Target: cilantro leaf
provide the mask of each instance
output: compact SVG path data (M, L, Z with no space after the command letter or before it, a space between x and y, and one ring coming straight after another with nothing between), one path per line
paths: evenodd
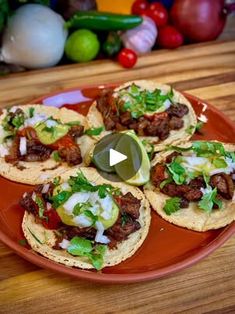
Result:
M173 213L178 212L176 211L180 210L180 198L178 197L172 197L174 198L167 199L163 208L163 209L167 215L171 215Z
M167 166L168 169L171 174L173 179L176 184L180 185L184 183L185 182L186 172L184 168L177 162L177 158L176 158L168 165Z
M39 210L38 214L39 212L39 218L44 219L42 218L47 218L45 217L44 216L44 210L45 212L44 204L43 200L37 195L35 199L35 202L38 206Z
M57 208L61 205L67 201L72 194L72 192L68 191L61 191L61 192L53 196L52 197L51 199L53 203L53 207L56 208Z
M17 128L18 129L24 124L25 118L24 114L21 114L21 113L17 115L13 118L11 122L13 126Z
M198 204L199 208L204 210L205 211L209 213L212 211L214 204L216 204L220 209L222 206L222 201L218 199L217 198L217 188L215 188L209 192L204 194L202 198L199 202Z
M191 150L192 148L191 146L189 147L184 148L186 147L180 147L172 145L169 145L165 150L167 151L172 150L178 152L185 152Z
M69 126L76 126L81 124L80 121L72 121L65 123Z
M76 236L70 241L70 244L67 250L71 255L78 256L84 256L88 257L88 258L94 267L98 270L102 268L104 260L103 259L104 255L106 251L106 246L104 245L96 245L94 246L90 240L86 239Z
M83 133L88 135L91 136L97 136L101 134L101 133L104 129L104 127L102 126L100 127L87 129L87 130Z
M191 125L187 127L185 131L187 133L191 135L195 132L196 128L194 125Z
M166 179L161 182L159 187L161 188L159 189L163 189L166 184L167 186L167 184L172 182L173 181L171 177L170 177Z
M61 177L55 177L53 180L53 182L54 186L58 186L60 183Z
M58 152L59 151L54 151L52 154L52 158L57 162L61 161L61 158Z
M225 156L225 151L224 146L220 143L215 142L211 142L195 141L194 143L193 141L192 148L195 153L196 151L196 155L202 157L206 157L221 156Z
M205 123L201 121L198 121L195 128L196 132L201 132L201 130Z
M235 162L235 152L226 152L226 157L232 159L233 162Z
M98 219L98 216L93 214L90 210L84 210L84 212L83 212L86 216L92 220L92 225L94 225Z
M34 116L35 108L31 107L29 109L29 118L32 118Z

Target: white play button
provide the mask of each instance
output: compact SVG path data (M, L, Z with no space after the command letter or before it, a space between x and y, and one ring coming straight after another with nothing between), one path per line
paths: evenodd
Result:
M109 152L109 164L111 167L127 159L127 156L113 149L110 149Z

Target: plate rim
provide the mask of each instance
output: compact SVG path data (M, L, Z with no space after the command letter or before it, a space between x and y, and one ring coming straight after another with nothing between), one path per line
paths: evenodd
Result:
M180 261L167 266L145 272L125 274L117 274L97 272L89 270L83 270L78 268L74 268L63 265L50 260L38 254L31 249L27 249L19 244L8 236L0 229L0 240L6 245L12 249L16 254L30 262L42 268L51 270L58 273L68 275L78 279L86 280L94 282L114 284L133 283L153 280L174 273L191 266L207 256L219 247L223 245L235 232L235 221L223 229L220 234L206 245L199 248L197 252ZM31 102L37 103L42 101L43 99L66 92L94 88L114 87L120 83L115 84L109 84L93 85L70 88L46 94L31 100ZM186 92L181 92L187 97L189 101L192 99L197 102L203 103L209 106L211 110L216 112L235 132L235 126L228 116L227 116L221 111L209 103L197 97Z

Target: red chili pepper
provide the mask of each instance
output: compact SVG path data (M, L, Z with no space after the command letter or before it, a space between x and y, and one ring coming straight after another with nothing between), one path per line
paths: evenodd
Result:
M118 57L118 61L122 66L126 68L130 68L134 66L136 64L137 60L137 55L133 50L125 48L124 48L119 52Z
M43 214L45 218L42 219L42 224L45 228L50 229L57 229L61 223L61 220L55 209L52 208L43 212L45 213Z
M132 6L131 10L132 14L141 15L145 12L149 5L149 3L145 0L136 0L132 5Z
M164 6L160 3L154 3L149 6L149 8L142 14L146 15L152 19L155 23L157 27L161 27L167 24L168 18L168 13Z

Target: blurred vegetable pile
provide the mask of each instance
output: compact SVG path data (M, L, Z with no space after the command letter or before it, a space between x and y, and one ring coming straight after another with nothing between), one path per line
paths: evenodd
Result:
M134 66L137 61L138 55L160 48L174 49L185 43L206 41L216 39L223 29L226 21L227 15L235 9L235 4L226 4L224 0L138 0L134 1L129 15L100 12L96 10L96 0L36 0L32 1L22 0L0 0L0 37L1 41L0 58L0 72L14 71L23 68L30 69L50 67L59 63L78 62L87 62L96 58L112 58L116 60L124 67L129 68Z

